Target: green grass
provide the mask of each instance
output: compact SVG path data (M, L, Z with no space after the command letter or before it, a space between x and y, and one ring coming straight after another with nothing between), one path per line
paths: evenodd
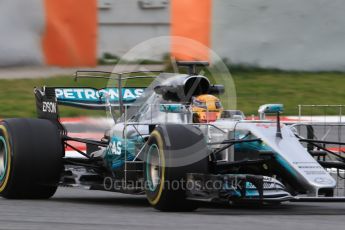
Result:
M285 115L293 115L297 114L297 104L345 104L345 73L329 72L314 73L302 72L288 72L273 70L251 69L234 68L232 72L232 76L234 80L237 94L237 108L244 111L248 115L257 114L257 109L261 104L270 103L283 103L285 106ZM4 118L9 117L32 117L36 116L34 95L32 90L36 86L83 86L104 87L107 81L97 80L83 80L75 83L72 77L60 76L55 78L41 79L5 80L0 80L0 117ZM62 116L104 115L105 113L101 111L89 111L63 107L60 111Z
M86 86L103 87L106 83L106 81L100 80L83 80L75 82L73 77L61 76L56 77L44 79L33 79L11 80L0 80L0 118L15 117L35 117L36 115L35 100L33 91L34 87L47 86ZM75 116L98 115L102 115L105 113L101 111L93 111L70 108L60 108L61 116L66 116L71 117Z
M236 88L238 101L238 108L242 110L248 115L257 114L258 105L269 103L282 103L285 107L284 115L295 115L298 113L297 104L345 104L345 73L327 72L318 73L296 72L266 71L233 71L232 74ZM321 115L325 111L318 111ZM327 113L331 112L335 113L335 111L328 111Z

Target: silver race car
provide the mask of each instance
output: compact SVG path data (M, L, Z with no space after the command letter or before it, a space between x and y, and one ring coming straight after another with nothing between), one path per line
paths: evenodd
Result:
M207 66L206 62L179 62L180 66L188 67L188 74L179 73L147 72L115 73L80 71L76 73L76 78L106 78L115 82L112 86L101 89L90 88L44 87L35 89L38 119L13 118L0 121L0 193L2 197L15 199L30 198L48 198L53 196L58 186L67 186L132 194L143 194L154 208L165 211L191 211L197 208L200 201L261 204L270 203L278 204L285 201L345 201L343 197L334 196L336 181L327 168L345 169L345 159L341 154L328 149L327 144L345 144L300 137L292 125L286 125L280 121L280 115L283 110L282 104L267 104L259 108L260 119L256 120L246 120L242 112L237 110L225 110L217 96L224 92L224 86L211 84L208 78L197 73L197 67ZM113 122L110 128L104 131L104 135L99 139L72 137L60 121L58 105L64 105L90 109L99 109L107 111ZM153 80L148 87L125 87L123 82L138 81ZM79 156L70 157L65 151L66 147L75 151ZM265 119L265 114L275 114L277 120L271 121ZM332 155L336 161L322 160L318 157ZM81 142L86 145L85 152L74 145ZM309 147L305 147L303 143L307 143Z

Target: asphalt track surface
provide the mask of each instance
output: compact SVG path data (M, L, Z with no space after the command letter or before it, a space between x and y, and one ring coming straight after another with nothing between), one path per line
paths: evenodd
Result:
M345 219L345 203L286 203L279 206L255 208L231 207L225 205L209 204L203 204L197 211L190 213L167 213L156 211L149 206L144 196L133 196L114 193L66 188L60 188L54 197L49 200L7 200L0 197L0 229L57 229L88 229L92 230L115 229L177 229L182 230L193 229L237 229L259 230L306 229L344 229Z

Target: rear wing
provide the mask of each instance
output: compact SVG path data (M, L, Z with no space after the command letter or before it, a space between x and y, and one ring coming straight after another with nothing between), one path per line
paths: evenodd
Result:
M119 107L120 113L122 114L124 106L131 105L139 97L143 94L145 87L122 87L122 81L133 79L155 78L158 76L151 76L147 74L157 73L161 73L161 71L140 71L116 73L101 71L77 71L75 75L75 80L80 78L109 79L117 81L117 87L111 87L98 89L90 87L49 87L35 88L34 93L35 93L37 113L39 118L54 120L59 120L58 105L63 105L94 110L106 110L109 106L114 107ZM143 76L129 76L132 74L139 74L146 74Z
M52 120L58 119L58 105L62 105L86 109L97 110L105 110L108 106L117 107L130 105L135 102L137 98L141 96L145 88L132 87L120 88L104 88L100 89L85 87L57 87L59 88L51 87L44 87L40 88L35 88L36 107L39 118L54 119Z

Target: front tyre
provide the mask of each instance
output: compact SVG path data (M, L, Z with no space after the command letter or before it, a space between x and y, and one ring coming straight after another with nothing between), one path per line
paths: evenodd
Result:
M37 119L8 119L0 122L0 194L2 197L16 199L39 199L48 198L54 195L59 181L62 168L63 147L58 128L51 122L47 120Z
M146 197L150 204L155 208L162 211L193 211L198 207L196 202L187 199L186 190L187 190L186 181L186 177L187 173L208 173L208 153L206 143L203 135L201 131L195 127L190 125L185 125L170 124L157 127L152 133L147 143L144 172Z

